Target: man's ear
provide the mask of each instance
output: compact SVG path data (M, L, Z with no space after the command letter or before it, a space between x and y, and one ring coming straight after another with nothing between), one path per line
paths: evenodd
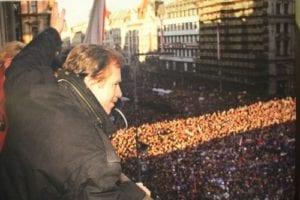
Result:
M93 83L94 85L92 78L89 76L84 77L84 80L83 80L87 88L90 88Z

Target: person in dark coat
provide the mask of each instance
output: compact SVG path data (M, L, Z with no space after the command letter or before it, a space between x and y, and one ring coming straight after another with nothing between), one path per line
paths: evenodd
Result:
M5 104L4 106L5 98L4 90L5 72L8 67L9 67L12 60L20 51L25 45L24 43L17 41L14 41L6 43L2 49L0 49L0 153L1 153L7 132L7 121L5 111Z
M83 44L76 47L70 52L62 69L57 71L54 75L51 64L61 44L60 34L60 26L52 26L56 28L48 28L31 41L15 58L7 72L5 85L7 114L9 122L9 130L1 159L0 172L0 199L11 200L53 200L57 199L80 200L110 200L114 199L131 200L151 199L149 190L143 185L134 183L122 173L120 161L108 137L115 130L112 123L108 117L115 104L122 94L119 84L121 80L121 66L124 60L116 51L96 45L87 45Z

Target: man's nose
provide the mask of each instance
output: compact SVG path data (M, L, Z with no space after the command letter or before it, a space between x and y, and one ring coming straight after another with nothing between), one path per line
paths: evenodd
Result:
M116 96L119 98L123 97L122 96L122 92L120 86L118 86L117 89Z

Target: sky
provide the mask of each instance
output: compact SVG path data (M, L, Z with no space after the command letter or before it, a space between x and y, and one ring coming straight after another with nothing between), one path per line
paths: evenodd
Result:
M66 10L66 19L68 24L71 25L77 22L82 21L88 20L89 15L89 11L90 11L94 0L57 0L59 8L65 8ZM106 0L106 6L108 10L112 12L115 11L122 9L126 9L139 6L138 5L141 0ZM165 2L171 1L169 0L165 0Z
M87 20L89 16L89 12L92 6L94 0L86 0L82 1L78 0L57 0L59 8L60 11L62 7L66 9L66 19L69 25L71 25L79 21L83 21ZM132 7L137 7L137 6L141 0L106 0L106 6L109 11L114 11L122 9L124 9Z
M139 4L140 0L106 0L106 5L108 9L112 11L114 10L118 10L124 8L130 8L130 6L134 6ZM87 7L91 7L93 0L86 0L82 1L76 0L57 0L63 7L73 9L78 9L76 10L82 9L86 9Z

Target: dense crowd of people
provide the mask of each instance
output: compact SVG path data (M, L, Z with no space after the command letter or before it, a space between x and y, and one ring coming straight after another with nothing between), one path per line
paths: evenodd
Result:
M282 97L258 96L242 90L236 90L232 91L226 90L221 93L216 89L211 89L208 85L200 86L195 89L183 89L189 86L167 85L161 81L153 84L154 79L139 85L138 94L139 101L145 101L134 106L134 101L128 101L121 103L121 107L125 113L131 126L127 130L120 128L112 138L112 142L123 161L124 170L130 175L133 180L137 180L137 168L136 135L140 142L147 146L139 154L142 181L152 192L152 196L157 199L292 199L295 194L294 182L295 164L295 143L296 97ZM158 94L150 89L154 87L171 88L173 93L166 95ZM133 84L128 82L123 91L132 91ZM133 94L124 94L134 98Z

